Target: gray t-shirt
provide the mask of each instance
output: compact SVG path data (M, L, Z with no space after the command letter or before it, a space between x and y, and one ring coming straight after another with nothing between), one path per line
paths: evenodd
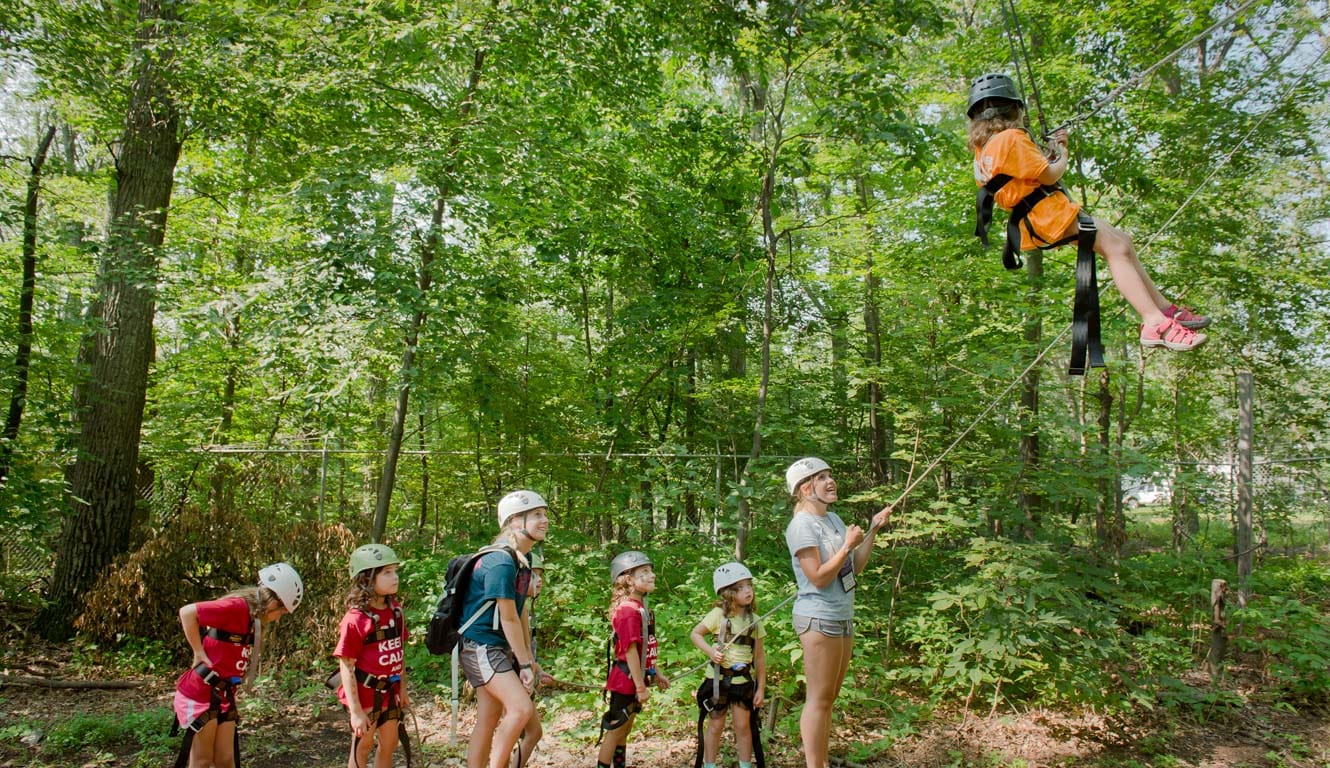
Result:
M845 590L840 578L834 578L827 587L820 589L814 586L804 573L797 556L798 552L809 547L817 547L823 564L831 559L845 543L847 527L835 512L828 511L825 517L797 510L793 515L785 531L785 537L798 587L798 595L792 608L795 615L832 620L848 620L853 618L853 595Z

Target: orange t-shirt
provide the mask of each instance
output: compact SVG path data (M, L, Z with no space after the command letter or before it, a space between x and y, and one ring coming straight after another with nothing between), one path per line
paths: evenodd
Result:
M982 186L996 175L1005 174L1013 177L995 196L995 204L1009 211L1031 192L1041 186L1038 178L1050 164L1025 131L1012 128L993 136L975 155L974 174L977 185ZM1024 224L1020 227L1022 237L1021 250L1030 250L1054 241L1072 225L1080 208L1064 194L1052 194L1036 205L1025 220L1047 243L1032 239Z

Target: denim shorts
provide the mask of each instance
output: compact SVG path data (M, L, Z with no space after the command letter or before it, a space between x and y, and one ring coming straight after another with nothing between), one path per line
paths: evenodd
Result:
M796 635L801 635L811 630L830 637L852 637L854 633L853 619L839 620L810 617L794 614L793 619L793 627Z

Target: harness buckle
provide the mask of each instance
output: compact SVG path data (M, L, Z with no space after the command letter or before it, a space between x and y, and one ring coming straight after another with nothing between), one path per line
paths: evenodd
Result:
M213 669L204 664L200 663L193 668L193 671L201 677L205 684L211 687L217 687L218 682L227 682Z

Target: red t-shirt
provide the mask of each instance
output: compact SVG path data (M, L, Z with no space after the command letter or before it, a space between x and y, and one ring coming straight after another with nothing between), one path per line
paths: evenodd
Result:
M203 649L213 664L212 669L223 678L240 680L245 675L251 651L251 644L237 644L209 637L205 631L209 628L215 628L221 631L245 636L252 631L252 621L247 601L242 597L235 596L196 603L198 623L203 634ZM193 669L187 671L177 680L177 691L196 701L209 702L211 689Z
M355 659L355 666L367 674L378 676L400 675L404 669L403 650L407 632L403 617L400 636L375 642L371 638L377 626L387 629L395 622L393 603L382 609L368 607L364 610L352 609L345 614L339 626L339 639L334 651L334 657ZM358 684L359 695L362 707L367 711L373 706L374 690ZM340 686L337 693L340 703L346 705L346 693Z
M631 598L619 604L613 613L612 628L616 639L614 651L616 661L626 661L630 646L636 644L638 648L637 653L645 648L643 672L655 668L658 655L658 646L656 637L645 624L644 613L649 614L641 601ZM636 685L631 676L616 664L611 668L605 688L612 692L631 694L636 693Z

